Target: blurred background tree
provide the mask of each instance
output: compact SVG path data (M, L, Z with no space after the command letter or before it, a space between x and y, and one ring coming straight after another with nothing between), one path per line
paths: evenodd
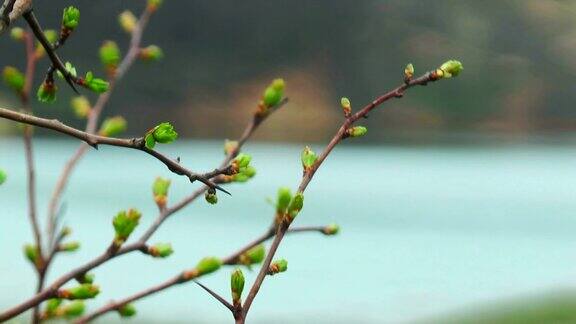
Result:
M396 140L427 141L449 133L471 131L522 134L576 130L575 90L576 57L576 2L525 0L492 2L462 1L315 1L297 0L288 2L277 0L241 2L233 4L220 0L207 2L195 1L168 1L151 27L146 42L161 44L167 57L163 63L143 69L136 68L121 85L123 95L114 97L107 113L127 116L130 134L139 134L159 119L172 120L183 136L210 138L231 137L238 134L247 111L254 109L253 99L268 80L277 76L284 76L291 88L291 106L281 120L274 120L259 133L259 138L269 140L326 140L333 131L339 116L338 98L344 94L357 103L368 101L397 82L403 72L397 68L413 61L417 73L444 60L447 53L466 61L468 77L433 91L423 92L390 105L386 114L375 114L366 124L371 130L368 140ZM73 3L86 13L77 39L63 50L63 55L82 70L99 65L97 54L99 45L92 40L122 39L117 24L109 21L127 7L134 9L142 4L138 2L118 1L95 2L54 0L47 4L39 4L36 10L43 18L45 27L57 27L60 17L59 8ZM67 104L66 91L61 92L62 100L52 106L36 105L37 114L46 116L67 114L65 120L79 126ZM2 64L17 62L22 54L19 46L5 37L0 40ZM5 87L0 89L0 104L12 107L16 100ZM8 125L2 122L0 128L5 132Z

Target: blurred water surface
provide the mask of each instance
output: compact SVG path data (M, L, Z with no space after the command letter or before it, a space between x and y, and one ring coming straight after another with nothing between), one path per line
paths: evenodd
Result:
M266 281L251 311L251 323L393 323L419 319L467 305L507 297L576 285L576 195L576 148L569 145L534 144L469 147L397 147L391 146L343 147L336 150L309 188L303 213L298 218L297 225L316 225L338 222L342 227L341 235L331 238L310 234L288 237L277 255L289 259L289 271ZM273 196L279 186L296 186L300 178L299 146L271 144L249 144L246 151L253 154L258 176L248 184L230 186L232 197L220 196L219 204L212 207L199 200L167 221L150 242L172 242L176 254L165 260L156 260L137 254L122 257L93 271L102 289L101 297L88 305L92 308L167 279L181 270L192 266L204 255L225 256L262 232L269 223L273 210L265 198ZM66 209L62 222L74 229L73 237L84 244L78 253L59 257L50 278L102 252L112 236L111 218L119 210L137 206L144 214L137 236L157 214L150 192L151 181L158 175L174 179L169 202L177 201L196 188L184 179L171 174L158 162L140 152L103 147L96 151L91 151L75 173L64 198ZM9 174L8 182L0 188L0 245L2 253L0 264L0 307L4 308L22 300L32 293L35 282L33 271L22 256L21 246L32 239L26 216L23 149L18 139L0 141L0 164ZM139 322L165 322L230 323L231 319L227 311L192 283L138 302ZM36 144L39 212L43 218L49 197L62 165L79 144L71 141L39 140ZM180 156L184 164L196 170L209 170L221 160L220 142L190 141L159 148L174 156ZM228 297L229 268L201 281ZM117 314L102 317L101 322L118 321ZM256 273L250 273L247 280L251 283Z

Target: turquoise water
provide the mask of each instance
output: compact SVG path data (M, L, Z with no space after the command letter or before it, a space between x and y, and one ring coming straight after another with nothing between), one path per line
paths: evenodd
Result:
M298 225L316 225L338 222L342 228L342 234L331 239L315 234L288 237L277 254L289 260L289 271L266 281L252 309L251 323L393 323L409 321L500 298L576 286L576 148L566 145L529 144L471 147L410 147L376 146L354 148L349 146L337 149L309 187L304 210L297 220ZM170 259L156 260L137 254L125 256L97 269L95 273L102 295L88 306L92 308L164 280L207 255L226 255L263 231L269 223L273 210L266 200L280 186L296 186L300 177L299 146L251 144L247 148L259 173L255 180L247 184L230 186L233 197L220 196L220 203L213 207L200 200L168 220L150 242L172 242L176 252ZM103 147L98 151L91 151L75 173L64 199L67 211L63 219L84 245L79 253L58 258L53 272L61 272L100 253L112 236L111 218L118 210L135 207L143 211L143 226L156 215L149 187L156 175L173 178L170 200L174 202L194 189L186 180L170 174L162 165L139 152ZM32 293L35 282L32 270L21 255L21 246L32 239L26 218L23 152L19 140L2 140L0 144L0 166L9 173L8 182L0 188L0 252L0 307L4 308L24 299ZM140 319L167 322L230 323L229 313L192 283L177 287L137 303ZM77 147L77 142L40 140L36 142L40 213L44 216L49 196L62 164ZM189 142L160 148L174 156L179 155L185 165L197 170L210 170L222 157L220 142ZM228 297L228 269L201 281ZM116 321L118 317L114 314L103 318L101 322Z

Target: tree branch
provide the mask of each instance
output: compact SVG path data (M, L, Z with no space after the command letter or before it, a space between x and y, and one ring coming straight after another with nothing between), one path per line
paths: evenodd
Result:
M78 324L89 322L103 315L108 312L116 310L125 305L148 296L159 292L180 284L181 284L191 281L184 279L183 272L157 285L148 288L116 302L113 301L91 313L74 322ZM273 237L274 235L274 231L267 231L264 235L253 241L241 249L222 259L222 264L227 265L233 265L238 264L239 256L245 253L252 248L260 244ZM289 230L288 233L317 232L322 232L326 227L302 227ZM233 312L234 311L233 306L232 309L228 308ZM201 283L195 282L201 286Z
M109 101L115 89L116 85L122 78L136 60L140 46L143 33L148 23L152 13L147 7L140 16L136 27L131 35L130 48L127 55L123 58L115 75L111 78L108 91L99 96L90 113L85 130L88 134L95 134L100 116L103 110ZM49 242L53 241L55 230L55 220L60 199L71 175L75 167L88 150L88 144L83 143L66 163L54 189L49 204L47 216Z
M10 319L54 296L57 290L67 282L79 276L84 274L109 260L124 254L142 250L145 246L146 242L167 218L174 213L182 209L201 195L209 188L207 187L202 187L172 207L161 211L157 218L150 227L140 238L137 242L130 244L124 246L115 252L108 248L104 253L85 264L63 275L47 288L24 302L9 309L3 313L0 313L0 322ZM252 135L261 123L273 113L286 104L289 99L283 99L278 105L270 108L270 113L264 117L254 117L243 133L238 142L238 147L229 154L227 156L221 164L227 166L238 153L243 145Z
M312 179L314 175L331 152L346 136L347 131L358 119L366 117L373 109L389 99L402 97L405 90L416 85L425 85L429 82L438 80L438 76L433 72L429 72L418 78L411 80L406 80L403 84L379 97L356 113L352 115L348 116L332 139L318 158L316 163L309 169L305 171L298 189L298 193L303 193ZM242 323L246 318L253 301L258 293L267 274L269 267L280 244L285 234L289 229L290 225L290 221L284 220L278 224L276 231L276 235L265 260L262 265L258 275L243 304Z

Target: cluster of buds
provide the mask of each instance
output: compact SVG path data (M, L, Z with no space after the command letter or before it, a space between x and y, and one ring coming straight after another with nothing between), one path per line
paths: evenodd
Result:
M174 130L174 128L171 124L167 122L163 122L150 130L146 133L145 138L145 145L148 149L152 149L155 147L156 143L160 143L165 144L170 143L176 140L179 134Z
M41 316L42 320L46 320L56 318L63 318L70 319L75 318L80 316L84 313L85 309L85 305L83 301L79 300L73 301L66 304L62 304L63 300L58 298L54 298L47 301L45 310Z
M241 296L244 288L245 283L245 279L243 273L241 269L237 268L232 272L231 277L230 285L231 289L231 293L233 302L233 305L237 307L239 305L240 305L241 300Z
M148 247L147 253L152 256L156 258L165 258L169 256L173 253L173 250L171 244L167 243L158 243L156 244Z
M306 146L302 152L301 155L301 160L304 172L305 173L307 173L313 168L316 163L318 159L318 157L314 151L308 146Z
M277 224L285 220L290 223L294 220L299 213L303 207L304 197L303 193L299 192L293 196L290 189L284 187L279 189L277 194L276 209L276 218Z
M151 61L158 61L162 59L164 55L162 49L159 47L155 45L150 45L148 46L140 49L139 54L139 58L144 61L150 62Z
M77 96L72 98L70 104L74 113L74 114L77 118L84 119L88 117L92 110L91 104L90 103L88 99L84 96Z
M80 10L72 6L69 6L63 10L62 22L61 26L60 37L60 42L64 42L78 26L80 18Z
M247 154L241 153L231 162L229 174L222 175L221 180L223 182L240 182L238 183L246 182L255 176L256 172L256 169L250 165L251 156Z
M168 192L171 182L169 179L165 179L157 176L153 184L152 189L154 200L159 208L162 209L166 208Z
M99 287L90 283L85 283L75 287L67 289L61 289L57 291L57 297L62 299L75 300L79 300L90 299L96 297L100 292Z
M270 265L267 274L272 276L273 275L284 272L287 270L288 264L287 260L283 259L282 259L274 261Z
M132 304L128 303L128 304L123 305L118 308L117 311L120 316L126 318L132 317L137 314L135 313L137 312L135 306Z
M256 116L261 118L267 116L269 113L271 108L279 104L282 99L284 95L285 83L283 79L279 78L273 80L271 84L266 88L259 103L258 108L256 112Z
M133 33L136 28L138 23L138 19L136 17L131 11L127 10L125 11L124 11L118 16L118 20L121 27L126 33L131 34Z
M127 123L125 119L121 116L116 116L114 117L110 117L104 120L99 131L99 135L109 137L113 137L118 135L126 131L127 127Z
M264 259L266 255L266 251L264 245L262 244L258 244L260 245L255 246L239 256L238 263L246 266L250 268L252 264L253 265L256 264L260 264Z
M443 78L451 78L457 76L462 72L463 66L461 62L457 60L448 60L439 67L439 68L432 72L431 79L435 80Z
M196 267L183 273L182 278L186 281L208 274L212 273L216 271L221 267L222 263L221 259L214 257L206 257L199 261Z
M121 59L121 52L115 41L106 40L102 45L99 50L99 54L100 60L109 76L112 77L115 75L116 71Z
M7 86L14 90L16 92L20 94L23 92L25 84L25 78L24 74L20 72L16 67L8 66L3 69L2 77Z
M130 209L127 211L121 211L113 218L113 224L115 231L114 245L119 246L125 242L137 226L141 217L141 213L134 209Z

